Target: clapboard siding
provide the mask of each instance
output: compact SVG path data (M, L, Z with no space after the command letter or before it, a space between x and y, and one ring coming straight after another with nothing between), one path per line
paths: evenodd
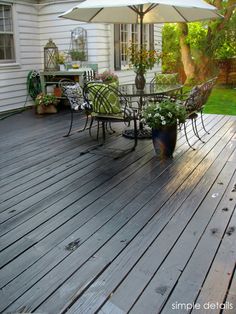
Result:
M11 68L6 67L0 68L0 87L1 85L0 97L1 101L0 106L0 111L10 110L22 107L25 105L27 93L26 88L26 83L28 72L33 68L39 68L41 62L39 53L38 52L38 44L40 39L39 34L38 13L36 5L33 4L37 1L20 1L22 2L11 1L14 5L16 33L15 36L17 40L17 46L16 50L19 54L17 55L19 64L18 66ZM32 104L28 101L28 105Z
M7 67L0 69L0 88L1 86L0 97L1 101L0 106L0 111L10 110L24 106L27 94L26 87L27 76L30 70L42 70L43 66L43 48L51 37L61 51L67 51L70 47L70 35L72 30L78 26L83 27L87 30L88 42L88 61L92 63L97 63L99 72L110 69L114 71L113 58L113 26L106 24L88 24L60 18L58 16L79 2L73 0L67 1L56 1L56 3L51 1L40 1L40 5L37 1L24 0L20 2L13 0L15 6L17 31L16 35L19 45L18 50L19 65L9 68ZM134 80L135 75L133 71L118 71L117 74L121 83L127 83ZM161 46L161 25L156 25L154 31L155 41L155 45ZM160 66L158 66L147 74L146 79L150 81L155 71L160 71ZM27 106L33 103L28 99Z

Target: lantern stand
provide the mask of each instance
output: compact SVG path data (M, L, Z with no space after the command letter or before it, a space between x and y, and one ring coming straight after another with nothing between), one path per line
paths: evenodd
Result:
M58 53L58 49L56 45L52 40L53 39L49 39L49 40L45 47L44 48L44 71L57 71L59 70L59 66L57 62Z

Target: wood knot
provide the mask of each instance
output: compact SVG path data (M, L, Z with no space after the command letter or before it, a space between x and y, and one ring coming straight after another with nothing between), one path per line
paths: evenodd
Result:
M164 295L168 288L168 286L160 286L156 288L155 287L155 292L159 294Z
M218 231L218 229L217 228L213 228L210 230L212 234L216 234Z
M230 210L226 207L221 209L223 210L221 211L226 211L226 212Z
M80 239L77 239L73 241L69 243L69 244L65 246L65 249L69 251L73 251L77 249L78 248L81 241Z
M235 231L235 227L233 226L231 227L229 227L229 228L226 232L227 235L230 236L231 236L234 231Z

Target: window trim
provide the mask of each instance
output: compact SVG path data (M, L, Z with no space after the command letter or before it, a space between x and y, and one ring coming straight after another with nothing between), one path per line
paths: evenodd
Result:
M20 68L20 58L19 41L18 30L16 21L17 19L16 5L13 3L8 3L0 1L0 4L3 5L7 5L11 6L12 12L12 24L13 40L14 48L15 60L11 62L0 63L0 69L9 68Z
M115 24L113 34L114 51L113 55L114 59L113 65L114 63L114 70L117 71L126 70L128 67L128 65L122 67L121 48L121 33L120 29L121 29L120 24ZM150 49L154 49L154 24L144 24L147 28L147 32L146 32L148 44ZM126 24L124 25L129 25L129 28L128 41L130 41L132 37L132 25L134 24ZM140 38L139 33L140 35L140 30L138 30L138 43Z

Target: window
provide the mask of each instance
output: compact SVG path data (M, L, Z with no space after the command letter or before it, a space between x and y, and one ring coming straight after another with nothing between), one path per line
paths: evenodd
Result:
M2 4L0 3L0 64L3 63L10 63L15 62L14 39L13 30L12 7L13 6Z
M140 26L136 24L119 24L114 26L114 59L115 63L114 66L115 70L120 70L124 69L128 67L128 62L127 49L131 42L134 44L139 45L140 37ZM143 35L144 33L143 39L149 49L153 49L154 38L153 25L143 25Z

